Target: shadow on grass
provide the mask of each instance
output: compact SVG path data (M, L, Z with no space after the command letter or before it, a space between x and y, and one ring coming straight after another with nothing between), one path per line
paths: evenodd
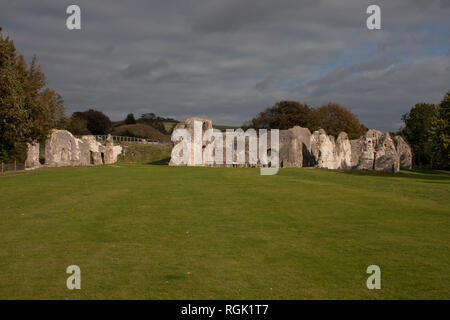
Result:
M399 172L395 173L363 170L346 170L341 172L348 174L359 176L389 177L402 178L416 179L422 180L445 181L450 181L450 171L439 170L425 169L416 169L412 170L403 170Z
M159 159L161 160L152 161L146 164L157 165L168 165L170 160L170 157L165 157L167 158Z

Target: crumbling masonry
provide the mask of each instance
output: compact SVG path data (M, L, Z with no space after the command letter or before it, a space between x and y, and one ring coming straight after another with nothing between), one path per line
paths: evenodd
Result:
M106 139L106 145L96 141L95 136L89 135L83 136L79 138L74 137L71 133L65 130L53 130L50 135L45 144L45 167L80 166L107 164L116 163L118 155L122 152L122 146L114 146L111 136ZM41 167L39 160L39 142L32 144L28 144L27 157L25 164L25 169L35 169Z

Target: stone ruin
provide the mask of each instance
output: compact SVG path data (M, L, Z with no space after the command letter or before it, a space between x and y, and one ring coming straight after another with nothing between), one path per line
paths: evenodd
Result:
M74 137L69 131L63 130L52 130L49 137L46 141L45 146L45 162L44 167L80 166L111 164L117 162L117 157L122 151L122 146L114 146L111 134L106 138L106 144L96 141L95 137L91 135L86 135L79 138ZM35 169L43 166L39 163L39 143L27 144L27 157L25 164L25 169Z
M350 140L345 132L341 132L336 139L331 135L327 135L323 129L311 133L309 129L296 126L287 130L279 130L279 167L284 168L292 168L311 167L346 170L351 169L397 172L401 169L412 169L412 151L407 142L400 136L391 137L389 133L384 133L372 129L367 131L365 135L358 139ZM173 160L175 156L174 152L178 152L175 147L180 143L189 143L191 154L188 158L188 162L182 165L193 165L223 167L235 166L240 167L265 167L260 162L250 164L248 151L249 137L245 137L245 162L234 165L222 163L209 162L205 154L208 144L214 143L214 139L204 139L205 131L212 128L212 123L209 119L189 118L175 126L172 136L174 147L169 165L176 165ZM191 135L191 141L185 141L174 136L175 129L186 129ZM203 158L200 164L193 164L193 154L196 149L203 151ZM230 147L236 151L237 143L227 144L224 137L223 145L224 155L226 147ZM195 121L201 122L201 132L195 132L194 127ZM268 134L268 150L270 150L270 138ZM240 155L234 154L235 159Z

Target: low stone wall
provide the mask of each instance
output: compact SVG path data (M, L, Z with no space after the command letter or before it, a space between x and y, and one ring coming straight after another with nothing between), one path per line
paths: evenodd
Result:
M106 144L98 143L93 135L88 135L78 138L74 137L69 131L63 130L52 130L49 137L46 141L45 146L45 162L44 166L49 167L74 166L81 166L107 164L111 164L117 162L117 157L122 151L122 147L114 145L110 135L106 140ZM28 144L26 165L26 169L33 169L41 167L39 160L39 143Z
M341 132L336 139L322 129L312 133L306 128L296 126L290 129L279 131L279 165L283 168L315 167L319 168L371 170L396 172L400 169L412 169L412 155L411 148L401 136L391 137L389 133L385 133L375 130L368 130L365 135L358 139L350 140L345 132ZM181 165L214 166L231 166L223 161L219 163L208 162L206 152L211 149L210 143L218 143L213 139L205 138L205 132L212 128L212 123L209 119L189 118L175 127L172 136L174 147L169 165L175 165L174 156L180 157L178 144L189 144L190 154L186 163ZM245 136L245 161L232 166L241 167L264 167L260 162L255 163L250 161L249 146L250 136ZM174 136L176 129L185 129L190 132L191 141L185 141ZM236 151L236 144L223 138L222 144L224 158L227 149L231 148ZM194 152L203 153L203 161L194 164L193 158ZM268 144L267 148L270 149L270 135ZM256 142L259 146L258 136ZM240 155L234 155L235 159Z

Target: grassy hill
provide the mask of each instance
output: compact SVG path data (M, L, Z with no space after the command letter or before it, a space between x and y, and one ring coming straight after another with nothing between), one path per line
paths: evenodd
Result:
M124 162L108 166L45 169L0 178L0 298L17 299L100 299L364 299L449 299L450 263L448 256L450 244L450 174L446 172L401 172L397 174L362 172L343 172L313 169L282 169L276 176L260 176L258 169L226 168L173 167ZM81 290L67 290L66 285L66 267L73 264L80 266L82 274ZM381 267L382 290L366 289L366 268L373 263Z
M173 129L178 123L176 122L163 122L165 129L168 133L171 133Z
M163 145L150 145L146 144L126 143L120 143L124 149L124 152L119 156L118 161L121 163L136 163L159 164L168 164L170 160L171 151L172 147Z
M135 136L143 138L150 139L162 142L170 142L170 135L164 134L159 131L151 126L143 123L136 123L138 124L123 125L117 126L113 128L112 135L129 135L129 133Z

